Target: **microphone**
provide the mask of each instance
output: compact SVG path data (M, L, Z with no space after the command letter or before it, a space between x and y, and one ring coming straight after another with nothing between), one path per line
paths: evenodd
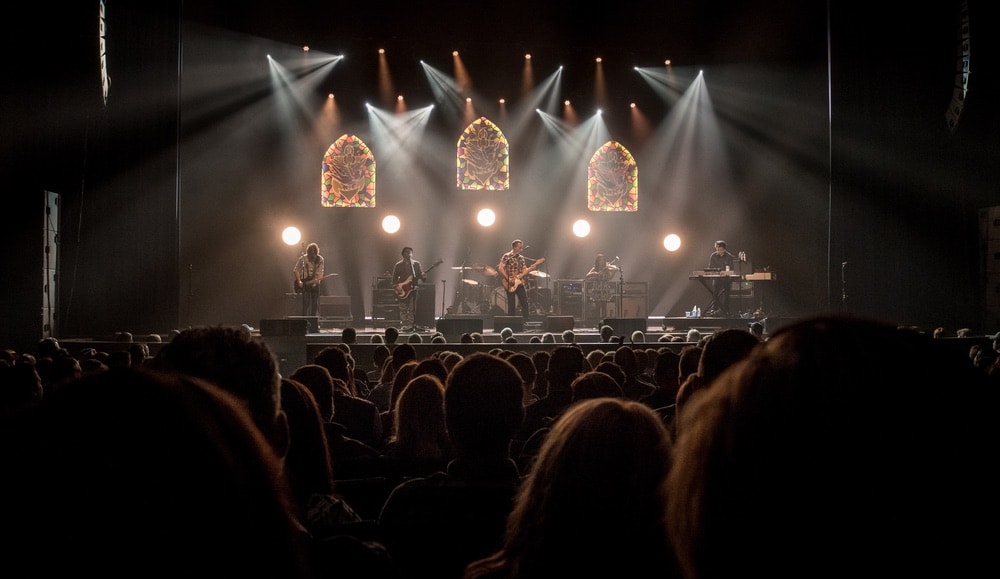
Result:
M522 248L522 250L525 250L530 248L532 246L528 245L524 245Z

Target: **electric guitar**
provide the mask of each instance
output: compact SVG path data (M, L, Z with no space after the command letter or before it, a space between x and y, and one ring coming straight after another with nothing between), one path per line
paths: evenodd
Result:
M509 278L502 279L502 284L508 293L514 293L523 283L523 278L545 261L545 258L539 258L535 263L518 274Z
M303 283L301 287L293 276L293 285L295 293L302 293L306 285L316 285L323 280L337 275L339 274L333 273L324 275L322 278L314 279L302 280Z
M399 299L404 299L408 297L415 287L412 275L395 286L395 293ZM423 273L424 276L443 262L443 259L439 259Z

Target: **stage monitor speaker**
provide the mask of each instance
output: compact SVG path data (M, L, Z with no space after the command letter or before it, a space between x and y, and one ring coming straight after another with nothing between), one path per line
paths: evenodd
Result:
M566 330L572 330L574 327L574 317L570 315L562 315L560 316L546 316L544 324L544 331L551 332L562 332Z
M304 336L306 335L310 317L300 316L296 318L264 319L260 319L260 332L261 336ZM310 318L315 321L316 317Z
M459 342L462 334L467 333L483 333L483 319L480 317L472 317L462 318L456 317L454 318L439 318L436 322L436 330L445 335L447 342Z
M494 322L493 331L498 333L505 328L509 327L512 331L516 333L524 331L524 319L520 316L494 316Z
M621 336L630 337L633 332L637 330L645 333L647 330L647 318L605 318L600 324L607 325L614 329L614 335Z

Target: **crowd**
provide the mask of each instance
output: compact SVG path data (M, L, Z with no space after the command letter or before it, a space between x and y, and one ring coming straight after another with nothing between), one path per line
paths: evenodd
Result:
M244 328L200 327L179 331L152 356L138 343L108 355L88 350L72 356L49 337L32 353L7 350L0 362L0 459L4 467L0 492L5 566L10 577L97 573L102 576L197 575L323 578L328 577L482 579L553 577L671 577L698 579L739 577L966 576L986 574L993 564L997 488L996 347L959 352L930 335L872 320L818 316L791 324L766 337L745 329L720 330L680 350L619 344L586 356L578 345L566 342L529 356L510 343L465 357L444 348L420 360L412 344L392 341L376 350L375 368L357 368L348 342L329 346L285 377L272 350Z

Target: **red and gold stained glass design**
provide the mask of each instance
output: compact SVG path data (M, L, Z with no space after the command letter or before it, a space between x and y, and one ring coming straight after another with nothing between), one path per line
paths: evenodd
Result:
M624 212L634 212L638 210L638 190L637 165L632 155L626 148L616 141L607 141L592 157L588 166L588 210L593 211Z
M375 187L376 165L375 158L366 144L356 136L345 134L336 140L325 153L322 164L321 191L321 202L323 207L357 207L372 208L376 206L376 191Z
M509 147L506 139L499 127L485 117L481 117L468 126L458 140L457 149L457 188L465 190L509 190Z

